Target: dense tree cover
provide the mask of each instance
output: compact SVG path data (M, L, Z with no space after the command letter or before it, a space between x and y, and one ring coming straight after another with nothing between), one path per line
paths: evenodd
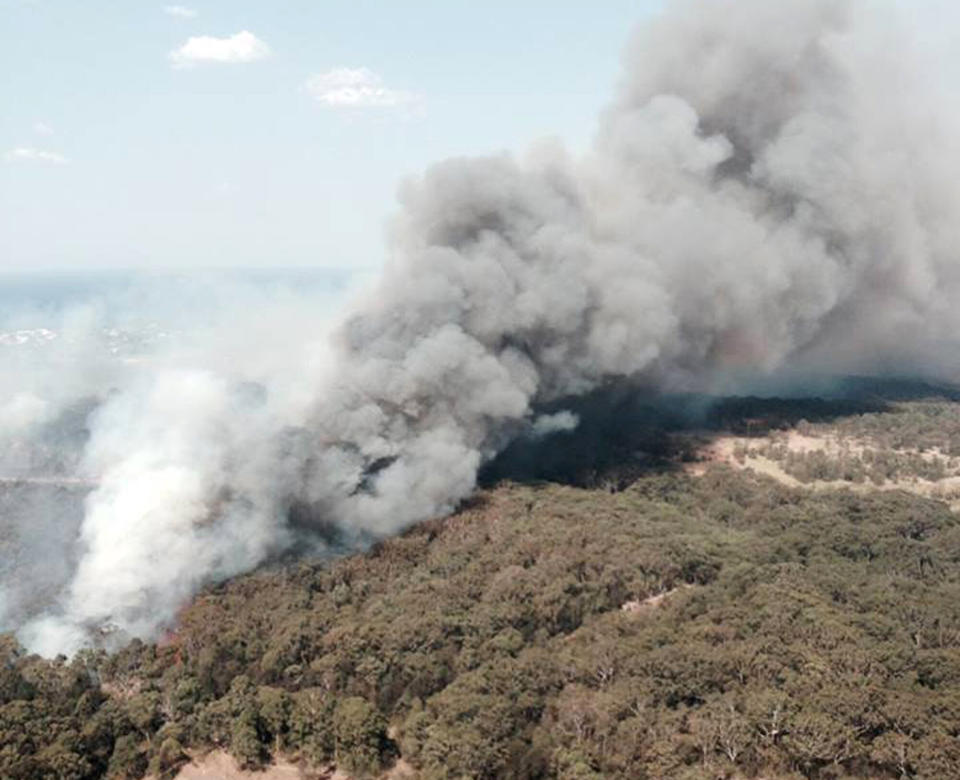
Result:
M359 777L373 776L401 755L427 778L955 777L960 763L960 524L944 504L901 493L813 493L788 489L747 473L716 467L699 479L676 473L650 474L619 493L549 485L504 485L484 493L450 519L423 524L361 556L261 571L207 591L183 611L177 631L158 644L135 642L113 655L87 652L70 661L28 657L7 638L0 667L0 778L61 778L171 776L190 754L219 745L246 767L258 767L278 753L318 766L334 763ZM661 604L643 601L668 592Z

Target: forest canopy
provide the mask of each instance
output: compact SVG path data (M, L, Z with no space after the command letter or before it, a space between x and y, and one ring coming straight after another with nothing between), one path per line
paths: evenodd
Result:
M228 750L243 767L258 768L279 754L314 768L335 765L359 777L375 776L401 756L426 778L499 777L949 777L960 761L960 525L945 503L898 492L807 491L716 465L699 478L677 470L653 470L622 491L590 490L547 483L505 484L484 491L451 518L426 523L357 557L262 570L208 590L182 611L177 630L156 645L136 641L116 654L88 651L52 662L24 654L10 637L4 640L0 687L0 776L10 778L171 776L187 759L213 747Z

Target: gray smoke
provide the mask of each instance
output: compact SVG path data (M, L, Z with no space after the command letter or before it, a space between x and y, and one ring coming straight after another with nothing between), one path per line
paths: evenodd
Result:
M917 369L953 379L958 342L960 205L955 177L960 159L956 118L913 51L916 43L886 6L841 0L700 0L678 3L631 42L618 100L602 117L593 152L576 160L548 142L524 156L448 160L403 186L386 269L380 281L328 335L318 327L282 351L267 337L224 353L217 338L190 356L141 370L93 413L82 468L99 483L86 499L74 573L54 608L21 628L20 637L40 652L70 651L86 641L91 627L114 624L126 635L152 637L203 584L236 574L298 544L321 550L335 528L336 544L350 548L451 510L474 489L478 468L517 435L537 435L536 404L589 390L622 376L668 388L710 388L744 371L773 371L785 364L827 370Z

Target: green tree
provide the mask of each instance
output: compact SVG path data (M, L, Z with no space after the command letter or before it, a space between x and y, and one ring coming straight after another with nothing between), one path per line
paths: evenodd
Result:
M115 742L108 766L107 777L119 780L130 780L141 777L147 769L147 758L141 749L138 739L132 734L120 736Z
M231 727L230 752L243 769L253 769L260 768L264 762L265 754L264 746L260 736L259 721L256 711L252 706L247 706L233 719Z
M361 775L374 775L383 767L387 744L386 723L381 713L368 702L358 697L348 697L338 704L334 713L333 726L335 741L335 756L337 763L349 772Z

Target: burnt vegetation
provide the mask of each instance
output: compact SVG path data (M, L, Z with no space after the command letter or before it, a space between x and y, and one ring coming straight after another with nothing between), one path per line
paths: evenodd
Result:
M638 409L635 426L596 423L580 408L582 430L540 442L541 469L484 489L450 518L424 523L359 555L334 561L278 565L207 590L183 610L175 631L157 644L136 641L117 653L91 651L51 661L28 655L8 636L0 646L0 778L170 777L191 757L219 747L253 770L282 755L316 771L335 765L356 777L375 777L401 757L424 778L954 778L960 765L960 522L945 503L900 492L794 490L754 474L714 465L700 478L686 474L663 419L701 430L712 413L732 428L738 419L767 419L771 428L799 421L883 437L939 447L958 415L953 401L892 405L879 409L809 405L801 411L767 402L737 401L672 418L654 415L649 404L623 399ZM627 455L640 466L611 489L609 464ZM503 461L488 469L487 480L500 478ZM511 463L535 464L514 448ZM600 455L607 436L617 456Z
M518 437L480 472L480 483L490 488L504 480L529 484L549 482L618 492L646 474L674 471L699 457L698 448L719 433L760 437L801 424L831 425L872 416L882 421L890 421L891 398L927 397L932 388L926 384L895 381L883 382L849 379L831 383L829 397L776 398L755 396L720 398L701 394L664 394L644 391L628 383L618 382L581 397L564 398L540 408L542 413L573 412L579 421L576 429L544 438Z

